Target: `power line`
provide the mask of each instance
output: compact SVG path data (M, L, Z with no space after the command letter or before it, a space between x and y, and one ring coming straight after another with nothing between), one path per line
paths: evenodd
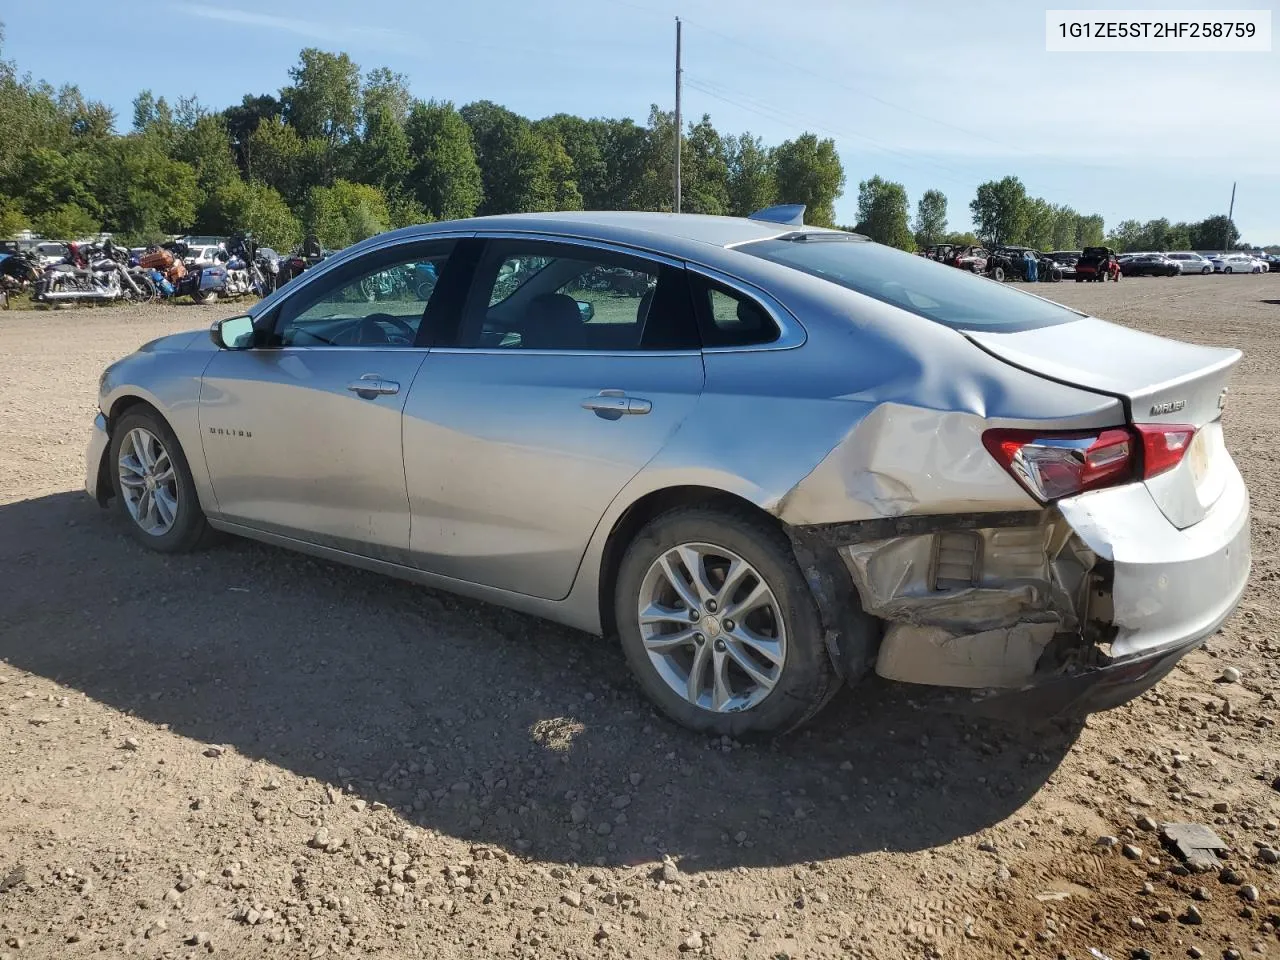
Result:
M894 149L871 137L835 128L807 117L800 116L792 111L786 111L739 91L728 91L733 97L712 88L719 87L720 91L729 90L722 85L713 84L694 78L687 78L687 85L715 99L792 128L796 128L795 119L805 120L805 125L839 137L861 140L871 144L873 149L894 157L902 164L932 177L937 177L965 187L973 187L973 181L957 171ZM941 173L923 169L921 163L934 168Z

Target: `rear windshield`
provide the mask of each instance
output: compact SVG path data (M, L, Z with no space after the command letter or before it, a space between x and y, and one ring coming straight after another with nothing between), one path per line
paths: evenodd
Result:
M793 240L771 239L739 245L736 250L796 269L952 328L1012 332L1071 322L1084 314L957 268L918 257L873 242L842 238Z

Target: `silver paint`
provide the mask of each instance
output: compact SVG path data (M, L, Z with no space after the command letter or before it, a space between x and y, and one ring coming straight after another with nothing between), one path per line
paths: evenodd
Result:
M891 517L1034 510L1040 507L981 447L981 432L992 427L1082 430L1121 425L1129 412L1184 399L1179 415L1202 429L1205 461L1194 476L1187 461L1163 477L1074 497L1052 508L1094 556L1115 565L1116 656L1173 644L1213 629L1235 606L1248 574L1248 501L1217 424L1226 381L1240 354L1150 337L1088 317L1021 333L963 333L736 249L746 242L785 235L792 227L727 218L630 213L561 213L507 216L413 227L376 237L343 251L250 309L255 319L363 254L435 236L526 235L597 244L684 265L752 292L777 316L785 336L775 345L647 354L352 347L217 351L202 330L162 338L107 368L98 403L110 418L122 403L147 402L166 418L188 456L201 504L214 527L498 603L599 634L605 550L616 524L644 497L676 487L698 487L739 497L791 526ZM650 413L606 419L581 403L610 389L651 403ZM86 490L97 496L107 423L94 429L86 458ZM977 636L984 617L960 604L940 629L953 636ZM917 646L892 669L903 679L937 675ZM396 393L361 396L346 387L369 373L400 384ZM1007 660L1008 677L1022 669L1044 631L1038 625ZM1050 590L1047 610L1066 625L1070 606ZM963 658L982 667L985 639L970 642ZM208 434L206 426L241 429L253 437ZM1043 564L1033 582L1053 583ZM910 610L898 624L921 626Z

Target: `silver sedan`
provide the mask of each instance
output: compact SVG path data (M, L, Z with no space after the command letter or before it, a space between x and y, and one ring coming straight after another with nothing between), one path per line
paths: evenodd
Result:
M1122 328L1015 289L844 233L805 226L796 209L770 209L748 219L637 213L556 213L433 224L378 236L342 252L256 305L208 330L163 337L105 369L87 459L86 491L105 506L113 498L132 536L157 551L190 551L215 529L465 594L617 639L640 685L666 714L694 730L731 736L791 729L813 716L840 688L873 672L895 680L960 688L1003 710L1044 715L1106 709L1151 686L1233 613L1251 569L1247 489L1224 445L1221 418L1239 352L1189 345Z

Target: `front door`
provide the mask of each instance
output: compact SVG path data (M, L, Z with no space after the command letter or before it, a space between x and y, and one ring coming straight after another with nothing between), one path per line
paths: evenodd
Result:
M268 316L259 335L262 344L248 350L220 350L205 370L200 397L200 422L206 460L221 519L379 559L404 563L409 542L409 512L404 477L401 435L402 412L411 386L429 350L418 341L423 318L450 251L451 241L434 241L375 251L305 283Z
M541 598L560 599L568 594L590 537L612 500L676 432L699 400L704 369L683 267L591 246L532 239L493 239L478 263L457 347L431 351L414 385L405 410L405 472L413 515L411 549L415 563L438 574Z

